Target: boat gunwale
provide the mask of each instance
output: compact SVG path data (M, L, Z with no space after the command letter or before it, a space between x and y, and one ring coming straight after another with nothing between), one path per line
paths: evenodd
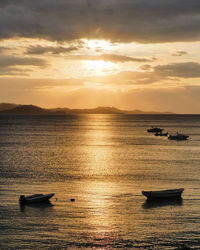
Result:
M169 198L167 199L172 198L180 198L182 193L184 190L184 188L181 188L177 189L169 189L165 190L151 191L142 191L142 194L148 198L149 199L160 199Z
M20 195L20 197L19 202L24 203L33 203L49 201L49 199L50 199L56 194L54 193L50 193L46 194L36 194L28 196L24 196L22 200Z

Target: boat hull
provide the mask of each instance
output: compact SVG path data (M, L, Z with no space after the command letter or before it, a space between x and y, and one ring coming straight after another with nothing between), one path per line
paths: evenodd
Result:
M54 195L54 193L49 193L51 194L42 195L44 194L37 194L30 196L26 196L20 197L19 201L21 202L19 203L36 203L49 202L49 201Z
M148 198L146 199L176 199L181 198L182 192L185 190L182 188L180 189L174 189L158 191L142 191L142 194L146 197Z
M158 134L158 132L153 135L158 136L168 136L168 132L166 133L159 132Z
M160 133L164 130L156 127L154 128L147 129L147 132L152 133Z
M168 139L171 140L186 140L190 137L187 135L169 135Z

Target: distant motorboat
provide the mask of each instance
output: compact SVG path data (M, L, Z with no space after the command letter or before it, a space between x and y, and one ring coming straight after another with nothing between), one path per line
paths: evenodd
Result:
M168 132L164 133L160 132L157 132L153 135L158 136L168 136Z
M179 188L181 189L171 189L167 190L153 191L142 191L142 194L146 197L148 198L146 199L168 199L177 198L181 198L181 195L184 190L184 188Z
M54 195L54 193L51 193L47 194L36 194L29 196L20 195L19 202L22 203L35 203L48 202Z
M147 132L154 133L160 133L164 130L162 129L157 127L153 127L149 129L147 129Z
M181 134L177 132L175 135L169 135L168 138L170 140L186 140L190 137L187 135Z

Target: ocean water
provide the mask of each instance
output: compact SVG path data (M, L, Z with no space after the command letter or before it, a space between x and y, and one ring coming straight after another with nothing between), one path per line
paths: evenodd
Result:
M90 115L46 116L0 115L0 249L119 249L175 249L186 245L194 249L200 249L200 115ZM141 193L142 190L151 190L177 188L185 188L182 201L148 203ZM19 206L18 196L22 194L46 193L56 193L49 204ZM145 131L152 126L160 126L170 133L182 132L187 134L191 137L186 141L170 141L164 137L157 137ZM71 198L75 198L75 202L70 202Z

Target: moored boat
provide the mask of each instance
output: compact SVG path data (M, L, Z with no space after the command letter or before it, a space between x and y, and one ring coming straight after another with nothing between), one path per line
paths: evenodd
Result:
M168 199L177 198L181 198L182 193L184 190L184 188L181 188L177 189L162 190L158 191L142 191L142 194L146 197L148 198L146 199Z
M149 129L147 129L147 132L154 133L160 133L164 130L162 129L157 127L153 127Z
M33 203L48 202L54 195L54 193L51 193L47 194L36 194L28 196L20 195L19 202L22 203Z
M153 135L158 136L168 136L168 132L164 133L160 132L157 132Z
M181 134L177 132L175 135L169 135L168 138L170 140L186 140L190 137L187 135Z

